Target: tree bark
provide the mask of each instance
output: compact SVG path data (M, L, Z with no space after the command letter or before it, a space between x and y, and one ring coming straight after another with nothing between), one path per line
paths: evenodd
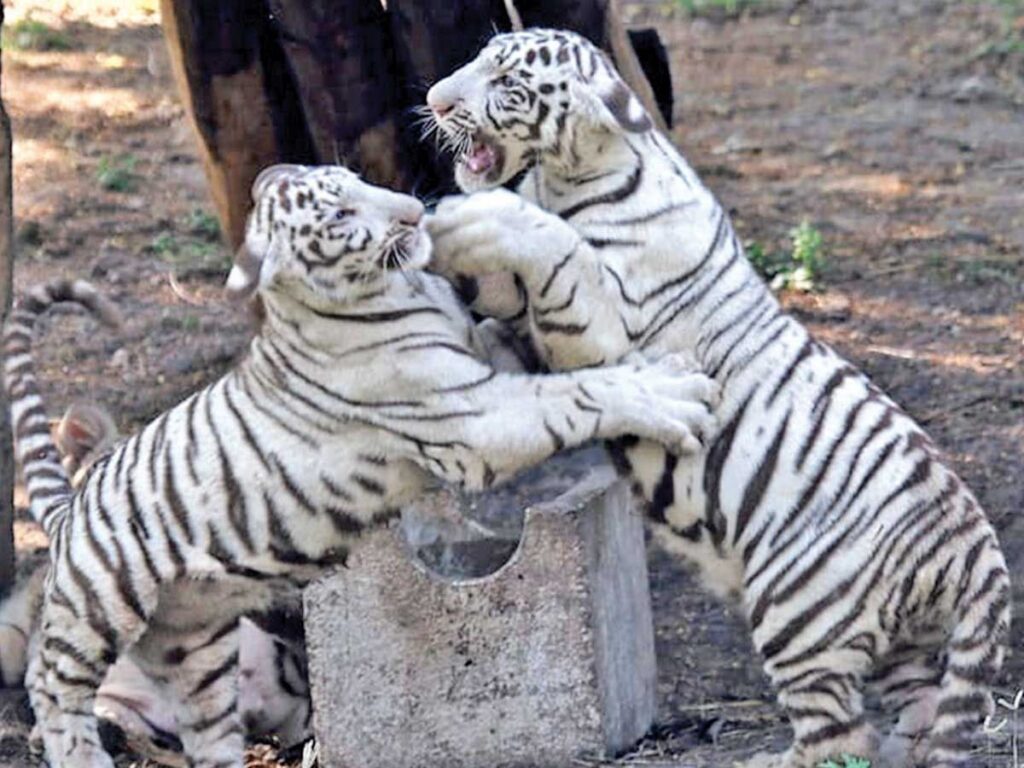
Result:
M13 584L15 572L15 557L13 533L13 492L15 471L9 405L5 386L0 386L0 596ZM14 255L13 248L12 134L10 119L0 99L0 316L5 322L11 308ZM3 24L3 7L0 3L0 31ZM2 61L0 61L0 80L2 80ZM2 381L2 366L0 366L0 381Z
M387 6L376 0L161 0L164 29L178 86L197 133L212 193L228 240L235 247L242 241L251 183L261 168L275 162L324 163L343 162L375 183L429 197L453 191L450 162L421 140L417 111L430 84L472 58L491 34L511 28L504 0L388 0ZM656 100L619 17L617 0L514 0L526 25L575 29L606 49L657 121L661 121Z
M234 247L242 243L251 182L262 168L276 161L311 162L316 160L297 94L269 10L261 0L161 0L162 21L177 87L196 132L210 188L226 237Z

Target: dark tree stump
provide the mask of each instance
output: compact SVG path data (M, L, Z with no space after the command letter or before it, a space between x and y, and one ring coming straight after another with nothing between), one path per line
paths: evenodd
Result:
M453 190L449 163L420 140L417 110L430 84L472 58L495 30L509 30L510 22L504 0L389 0L386 8L377 0L162 0L164 28L179 89L198 135L212 193L228 240L235 247L242 241L251 183L261 168L274 162L327 163L342 161L374 183L429 196ZM619 17L616 0L514 0L527 26L563 27L579 31L605 48L658 121L658 103Z
M14 583L15 559L13 532L13 492L15 471L9 405L5 387L0 386L0 596ZM12 304L13 251L12 133L9 117L0 99L0 316L5 322ZM0 3L0 30L3 24L3 7ZM2 79L2 62L0 62L0 79Z

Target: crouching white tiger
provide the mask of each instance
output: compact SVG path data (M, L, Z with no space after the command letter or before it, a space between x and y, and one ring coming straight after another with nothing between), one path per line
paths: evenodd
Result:
M421 227L422 206L412 198L372 187L344 169L277 166L262 173L254 185L255 208L227 287L239 296L259 292L267 316L244 361L220 380L170 410L97 461L74 493L53 444L32 369L31 340L36 317L55 301L76 301L111 320L115 312L87 283L58 282L27 294L13 310L3 338L15 436L33 514L50 536L51 563L43 601L39 647L30 659L29 692L49 762L66 768L113 768L100 742L92 704L109 667L125 652L179 702L178 731L191 766L241 766L243 738L237 699L238 615L261 609L332 565L342 563L363 532L395 518L396 509L437 477L480 489L585 440L635 434L685 453L712 424L707 404L715 388L705 376L686 374L678 360L538 377L496 373L484 359L484 344L445 281L418 271L430 257L430 243Z
M239 621L239 715L250 738L272 737L287 749L301 744L311 735L311 711L302 628L301 605L276 605L272 611ZM101 721L101 735L125 743L133 753L172 766L185 765L177 723L178 707L166 695L161 684L144 673L126 654L110 668L96 695L94 710ZM49 559L42 550L24 558L21 575L10 594L0 604L0 688L23 685L30 649L38 646L39 617ZM77 488L93 466L121 437L112 417L105 409L93 403L75 403L69 407L53 431L63 465Z
M311 736L311 711L300 608L293 613L270 612L239 620L239 664L238 703L239 715L249 738L271 737L285 748L298 747ZM186 766L178 725L179 708L173 697L168 697L162 683L145 673L127 654L118 659L106 675L96 695L93 709L100 721L100 733L106 745L123 743L133 753L169 766ZM49 560L42 551L30 558L26 572L0 606L0 687L21 686L24 682L29 653L38 648L39 617Z
M473 61L432 87L426 100L457 154L456 179L467 192L513 183L521 196L501 189L442 202L431 226L440 270L467 285L483 277L473 308L514 320L554 369L614 363L629 351L690 353L723 387L722 430L706 454L680 458L646 443L621 442L616 456L648 503L650 517L669 546L697 564L711 589L739 599L796 735L787 755L757 759L751 764L811 767L841 753L877 755L877 736L865 719L861 696L867 685L878 691L895 721L880 751L889 765L966 766L992 700L988 688L1001 664L1009 620L1009 579L997 538L978 503L915 423L856 370L784 312L745 258L726 214L669 142L655 131L642 107L599 50L571 32L535 30L495 37Z

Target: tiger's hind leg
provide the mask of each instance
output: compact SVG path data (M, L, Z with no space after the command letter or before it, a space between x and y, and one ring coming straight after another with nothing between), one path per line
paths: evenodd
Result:
M827 650L790 664L770 663L765 667L778 691L778 700L791 722L794 732L794 743L788 751L779 755L760 754L741 764L742 768L817 768L822 762L848 754L870 759L876 754L878 746L877 732L864 718L862 686L863 653L849 651Z
M934 643L920 643L899 646L893 649L867 682L878 695L885 711L895 716L895 722L883 741L879 754L881 765L887 768L908 768L924 764L928 747L928 738L936 715L941 674L941 662L939 658L940 638L936 638Z
M237 616L219 623L180 629L169 624L148 633L135 648L135 659L152 677L166 686L176 699L178 734L191 768L243 768L244 735L238 700L239 624Z

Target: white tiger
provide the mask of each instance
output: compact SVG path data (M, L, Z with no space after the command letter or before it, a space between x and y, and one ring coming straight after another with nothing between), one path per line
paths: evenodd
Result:
M239 621L239 714L249 738L274 737L280 745L290 749L311 737L311 710L300 604L293 605L275 606L273 611ZM98 690L94 709L103 724L112 726L107 732L123 740L134 753L167 765L185 765L177 723L177 709L158 682L150 678L126 654L111 667ZM39 616L49 560L44 550L24 557L20 576L10 593L0 603L0 687L22 686L31 648L38 643ZM93 464L111 450L121 436L109 412L98 404L78 402L69 406L53 431L55 443L74 487L80 486Z
M681 459L647 443L621 442L614 453L648 503L650 517L669 546L698 565L709 588L739 600L796 737L786 755L755 758L750 765L812 766L841 753L879 755L876 732L865 718L861 694L870 683L896 720L879 754L891 765L965 766L992 703L988 687L1001 665L1009 621L1009 578L997 538L978 503L915 423L854 368L785 313L746 259L725 212L668 140L656 131L642 106L598 48L571 32L530 30L494 37L474 60L433 86L426 100L456 157L456 180L467 193L510 184L520 195L501 189L443 201L430 225L440 270L467 286L479 277L473 309L513 320L555 370L615 363L629 352L690 354L723 387L722 430L706 454Z
M51 561L42 610L40 642L27 674L30 697L50 764L67 768L114 768L101 745L92 704L109 667L125 652L178 700L178 732L191 765L200 768L241 767L243 736L237 700L238 616L264 608L346 557L365 531L394 519L398 508L437 478L481 489L588 439L636 434L686 453L713 424L707 405L715 389L704 375L686 375L679 360L546 376L502 374L490 368L478 332L444 280L420 272L432 250L422 226L423 206L413 198L370 186L344 168L277 166L261 173L254 185L255 208L227 287L239 297L258 291L267 316L244 361L224 377L167 412L105 455L73 493L56 452L32 368L31 335L38 315L56 301L75 301L114 322L115 310L87 283L58 281L24 295L11 314L4 335L5 369L18 457L22 464L32 512L49 536Z

